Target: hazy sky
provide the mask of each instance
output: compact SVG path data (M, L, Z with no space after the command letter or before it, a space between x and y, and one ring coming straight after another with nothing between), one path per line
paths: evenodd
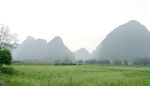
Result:
M36 38L40 38L45 39L49 41L50 40L54 37L57 36L61 36L65 43L69 48L70 50L75 51L82 47L84 47L90 51L90 52L94 50L101 41L105 38L107 34L119 25L125 23L130 20L137 20L139 21L146 26L150 31L150 0L0 0L0 24L4 24L8 25L10 30L18 34L18 38L20 43L28 36L32 36Z

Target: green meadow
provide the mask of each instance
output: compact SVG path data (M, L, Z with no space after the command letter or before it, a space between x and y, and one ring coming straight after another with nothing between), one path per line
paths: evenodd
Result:
M148 67L135 67L115 66L107 66L91 65L71 66L61 66L41 65L13 65L12 67L16 70L15 74L11 75L11 76L3 74L0 74L0 85L3 86L150 86L150 68Z

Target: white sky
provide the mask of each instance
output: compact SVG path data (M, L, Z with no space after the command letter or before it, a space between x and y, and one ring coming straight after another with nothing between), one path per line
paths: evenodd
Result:
M36 38L40 38L45 39L49 41L50 40L54 37L57 36L61 36L64 42L69 48L70 50L75 51L82 47L84 47L91 52L92 51L97 47L110 31L122 24L127 22L130 20L137 20L139 21L146 26L150 31L150 0L0 0L0 24L4 24L8 25L10 30L18 34L18 38L20 43L28 36L32 36Z

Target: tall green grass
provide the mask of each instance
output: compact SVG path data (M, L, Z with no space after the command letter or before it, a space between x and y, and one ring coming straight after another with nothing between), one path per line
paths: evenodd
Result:
M17 65L13 66L16 71L17 71L15 75L10 76L2 75L1 73L0 77L0 81L5 81L5 83L9 86L150 86L150 68L146 67L127 67L109 66L66 66L51 66L43 65L39 66L31 65Z

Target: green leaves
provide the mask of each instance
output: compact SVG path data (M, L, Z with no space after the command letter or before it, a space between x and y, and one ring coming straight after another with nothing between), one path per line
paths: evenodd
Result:
M6 64L4 65L10 65L11 63L12 58L11 54L9 50L0 50L0 65Z

